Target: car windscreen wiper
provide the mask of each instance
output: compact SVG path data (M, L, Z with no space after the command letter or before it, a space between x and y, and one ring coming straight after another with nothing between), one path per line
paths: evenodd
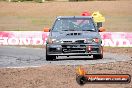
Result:
M94 31L95 33L95 30L81 30L84 31Z
M67 30L61 30L64 31L70 31L66 29Z
M75 29L71 29L67 30L68 29L64 30L61 31L75 31Z

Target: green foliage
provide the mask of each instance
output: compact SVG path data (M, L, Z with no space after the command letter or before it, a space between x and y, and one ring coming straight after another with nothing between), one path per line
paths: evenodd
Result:
M23 2L25 0L10 0L12 2ZM8 0L8 1L9 1L9 0Z
M76 1L74 2L79 1L90 1L88 0L68 0L72 2L72 1Z
M33 0L36 2L41 3L45 1L46 0Z
M8 1L6 0L0 0L1 1Z
M57 0L0 0L0 1L23 2L23 1L34 1L39 3L42 3L46 1L57 1ZM78 2L78 1L118 1L118 0L67 0L67 1L71 1L71 2ZM58 0L59 2L60 0ZM62 2L63 0L61 0ZM65 0L64 0L65 1Z
M7 1L14 2L18 2L29 1L34 1L32 0L0 0L1 1Z

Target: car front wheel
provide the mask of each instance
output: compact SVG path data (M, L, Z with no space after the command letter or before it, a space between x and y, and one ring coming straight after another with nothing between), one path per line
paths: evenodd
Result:
M51 61L56 59L56 56L48 55L46 55L46 59L47 61Z
M100 50L101 54L93 55L93 58L96 59L103 59L103 48L102 46Z
M46 48L46 61L52 61L56 59L56 56L52 55L48 55L47 52L47 45Z
M93 55L93 58L96 59L102 59L103 58L103 54L98 54L100 55Z

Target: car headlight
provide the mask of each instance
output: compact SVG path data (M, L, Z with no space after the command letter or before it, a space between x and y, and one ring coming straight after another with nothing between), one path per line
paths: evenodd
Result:
M96 42L94 43L99 43L100 39L96 38L92 38L94 39L86 39L85 38L84 43L91 43Z
M60 42L59 41L55 39L49 38L47 42L50 44L56 43Z
M92 43L93 42L92 39L86 39L85 38L84 43Z
M99 43L100 39L96 38L95 38L92 40L96 43Z

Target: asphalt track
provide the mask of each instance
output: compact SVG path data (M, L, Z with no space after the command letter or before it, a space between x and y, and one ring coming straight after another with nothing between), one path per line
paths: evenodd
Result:
M18 68L33 67L37 67L47 65L81 65L90 64L107 63L121 61L126 61L131 59L131 57L126 55L121 55L114 53L104 53L104 57L103 59L93 60L92 57L84 56L79 56L63 57L61 56L56 59L58 60L52 61L46 61L45 58L45 49L33 48L26 48L22 47L24 48L12 47L4 46L0 46L0 68Z

